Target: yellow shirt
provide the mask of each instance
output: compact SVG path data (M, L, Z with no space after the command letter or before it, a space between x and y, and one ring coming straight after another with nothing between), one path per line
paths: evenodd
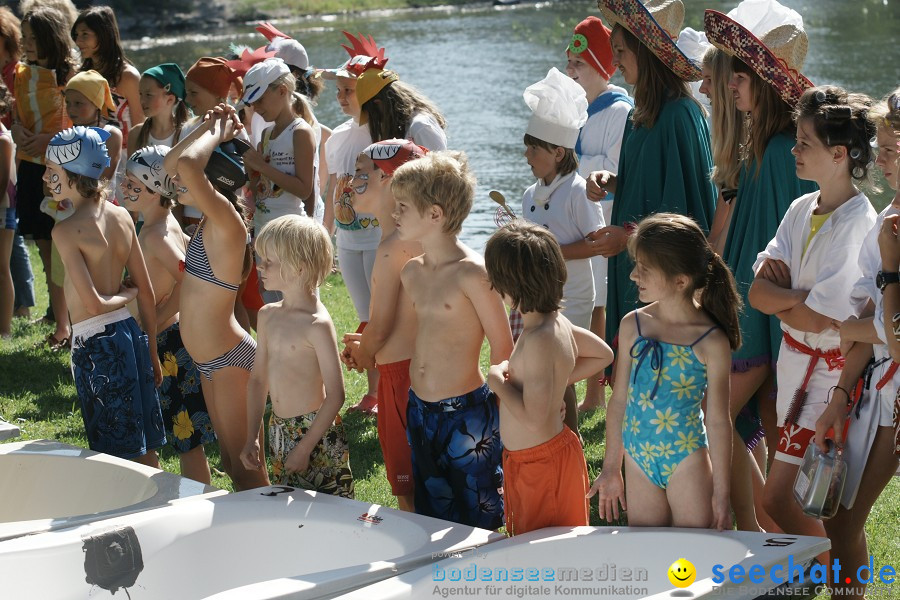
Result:
M805 243L802 256L804 255L811 241L817 232L822 226L827 219L831 216L832 212L819 215L813 213L810 218L810 233Z

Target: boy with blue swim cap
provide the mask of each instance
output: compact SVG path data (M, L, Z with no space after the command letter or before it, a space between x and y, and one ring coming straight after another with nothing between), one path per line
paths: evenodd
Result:
M99 176L110 163L106 142L110 134L101 128L77 126L55 135L46 149L47 168L44 179L54 200L71 202L73 214L53 227L52 235L66 270L64 290L72 323L72 362L74 378L90 449L159 468L155 450L165 443L162 414L156 388L161 381L161 368L157 357L155 297L130 215L125 209L106 201L107 188ZM127 310L126 304L136 298L144 332ZM130 280L122 281L122 274L127 267Z

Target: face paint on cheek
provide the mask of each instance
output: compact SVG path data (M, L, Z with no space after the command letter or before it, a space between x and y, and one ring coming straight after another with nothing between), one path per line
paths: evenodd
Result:
M178 186L176 189L177 193L180 194L184 194L188 193L188 189L186 187L182 186Z
M353 188L355 193L358 195L364 194L367 190L369 176L366 174L360 174L353 178L363 183L361 183Z
M50 185L57 184L53 187L49 187L50 191L54 194L59 194L61 191L61 184L59 175L55 173L51 173L50 178Z

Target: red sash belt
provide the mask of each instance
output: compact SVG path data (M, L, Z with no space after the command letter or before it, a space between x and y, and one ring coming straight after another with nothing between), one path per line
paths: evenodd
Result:
M891 364L881 379L877 382L876 387L877 390L880 390L887 385L887 383L891 381L900 366L900 363L892 361Z
M823 351L819 349L814 349L798 341L785 331L782 336L786 344L794 350L810 357L807 369L804 378L794 394L792 401L785 418L785 424L796 424L806 400L808 394L806 389L816 366L820 359L825 361L829 371L837 369L843 369L844 363L844 358L841 354L839 348Z

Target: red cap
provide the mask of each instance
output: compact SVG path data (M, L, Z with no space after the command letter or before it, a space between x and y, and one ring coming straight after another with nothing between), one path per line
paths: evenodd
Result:
M567 53L577 55L594 68L604 79L609 80L614 71L610 38L610 31L597 16L589 16L575 27L572 39L567 49Z
M216 57L202 57L189 69L185 76L187 80L191 81L208 91L218 98L227 98L235 75L233 70L224 58Z

